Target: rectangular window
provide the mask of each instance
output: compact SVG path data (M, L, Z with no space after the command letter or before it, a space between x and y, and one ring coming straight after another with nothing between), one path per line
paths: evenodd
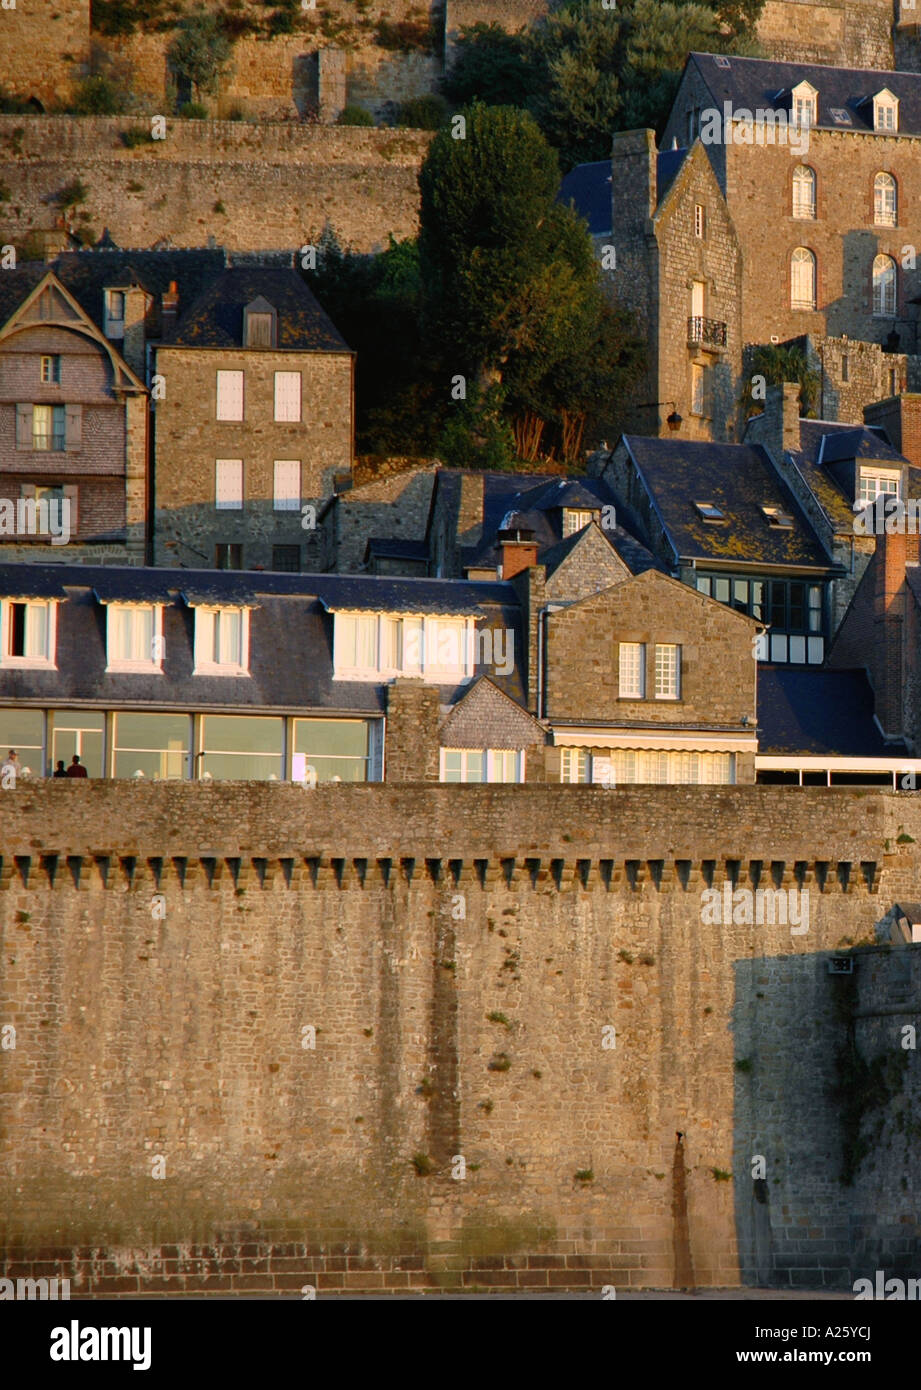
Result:
M697 204L694 210L694 230L696 239L704 239L706 232L706 216L704 206Z
M694 362L691 366L691 413L700 416L704 415L706 402L705 379L705 367Z
M105 295L105 336L115 339L123 338L124 334L125 302L125 295L123 291L113 290L106 290Z
M46 384L61 384L61 355L42 355L41 360L41 383Z
M302 377L300 372L276 372L274 376L274 417L277 422L301 422Z
M361 615L336 613L335 618L334 638L335 648L334 665L337 674L358 672L372 674L377 672L377 629L378 623L376 615Z
M680 647L673 644L660 644L655 647L655 699L678 699L680 694Z
M4 630L2 653L0 653L0 665L30 667L54 667L54 656L56 605L47 601L24 599L20 600L4 600L2 617Z
M299 512L301 504L301 465L299 460L275 460L274 465L274 510Z
M131 605L112 603L107 605L107 632L108 670L123 669L149 671L162 669L163 644L162 635L162 610L160 605Z
M425 638L425 670L427 675L451 677L464 673L466 669L466 625L464 621L438 618L427 620Z
M589 783L589 753L583 749L562 748L561 753L561 783Z
M585 510L567 508L563 509L563 536L567 537L581 530L593 520L593 514L591 510Z
M645 695L645 643L619 643L619 698L630 698L643 699Z
M849 358L847 354L843 354L841 360L841 378L842 382L849 382Z
M219 370L216 375L216 418L220 421L242 421L244 417L244 372L240 370Z
M90 778L102 777L104 769L104 716L102 712L55 710L49 712L51 768L60 760L69 766L74 755L77 755Z
M401 671L403 662L402 645L402 622L396 618L384 617L381 621L381 642L380 661L381 671L389 673L397 673Z
M181 780L189 777L190 728L191 724L189 716L182 714L118 713L114 714L112 774L115 778L136 778L139 774L144 778L152 780Z
M241 570L243 566L243 558L242 545L237 543L217 543L215 547L215 568L219 570Z
M442 780L446 782L461 783L481 783L486 780L485 773L486 756L483 750L457 750L445 749L442 754L443 760Z
M875 472L861 468L859 475L859 500L864 503L870 503L879 495L893 495L901 498L901 481L900 474Z
M292 775L294 781L313 780L311 768L318 782L340 781L345 782L362 782L372 780L370 722L363 720L318 719L295 719L294 724Z
M273 329L274 317L273 313L247 311L246 320L246 347L251 348L269 348L274 347L274 333Z
M509 783L517 783L522 780L521 771L523 754L517 750L487 750L487 778L488 782Z
M217 510L243 510L243 459L217 459L215 469L215 505Z
M7 750L16 750L22 772L28 771L32 774L41 775L44 767L44 739L45 717L43 710L20 708L0 708L0 761L7 756Z
M195 674L246 674L248 665L249 610L236 608L214 609L198 607L195 611Z
M300 545L275 545L272 549L272 570L279 572L300 572Z
M58 452L64 451L66 444L66 414L64 405L41 405L32 405L32 446L33 450Z
M217 780L279 780L283 775L283 719L275 717L204 715L201 722L200 775L207 773Z

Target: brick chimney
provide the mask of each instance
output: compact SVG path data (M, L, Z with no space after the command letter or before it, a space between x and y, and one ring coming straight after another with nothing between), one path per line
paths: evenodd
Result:
M921 555L921 537L917 534L887 533L881 523L877 537L874 560L873 633L868 648L868 663L875 694L875 713L884 735L891 738L901 737L906 730L905 693L911 676L916 674L908 666L917 662L917 655L908 639L909 604L913 603L906 582L906 565L918 565Z
M175 328L178 317L179 305L179 295L176 281L170 281L168 290L163 292L161 299L161 338L166 341L170 339Z
M500 550L500 562L498 568L498 579L510 580L523 571L536 565L538 545L534 538L534 532L520 524L521 520L517 513L512 513L504 519L502 528L497 532L497 544Z
M867 425L880 426L884 429L893 447L905 456L911 464L921 467L921 393L906 392L869 405L864 408L864 420Z

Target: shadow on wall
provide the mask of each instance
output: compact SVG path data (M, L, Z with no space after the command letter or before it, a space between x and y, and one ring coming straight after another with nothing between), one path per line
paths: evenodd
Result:
M910 1027L918 1025L918 1000L921 989L921 948L912 946L843 948L840 957L828 952L738 960L735 964L734 1045L734 1151L735 1207L742 1283L759 1286L852 1288L855 1280L881 1271L916 1276L921 1265L917 1139L921 1131L921 1073Z

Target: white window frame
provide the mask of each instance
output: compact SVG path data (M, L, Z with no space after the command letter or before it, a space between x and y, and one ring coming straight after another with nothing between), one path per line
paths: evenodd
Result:
M249 622L250 610L245 607L218 605L196 605L194 611L194 662L193 675L228 676L232 677L249 676ZM240 620L240 648L241 660L237 662L215 662L213 655L214 619L221 621L223 616L236 615Z
M817 305L817 259L811 248L799 246L791 253L790 266L790 303L792 311L815 312ZM811 279L810 293L807 298L802 292L805 279ZM809 277L805 271L797 272L796 266L809 267Z
M815 220L817 215L817 182L816 171L810 166L801 163L794 168L792 178L792 218L799 220Z
M107 672L134 673L162 673L164 644L163 635L163 605L155 603L110 602L105 605L106 611L106 630ZM114 612L152 610L153 614L151 652L147 659L116 657L112 651L112 619ZM159 653L158 658L153 655L153 650Z
M276 371L274 375L274 418L276 422L300 423L302 418L302 372Z
M301 469L301 460L274 460L273 469L273 510L277 512L301 512L301 488L302 484ZM291 492L289 488L279 491L279 484L280 478L284 480L286 471L289 476L289 480L293 478L293 473L296 468L296 494Z
M817 122L817 90L807 82L803 81L793 88L791 94L791 115L793 125L798 128L802 127L809 128Z
M875 131L887 134L893 134L898 132L899 124L898 116L899 100L889 89L884 89L873 97L873 123Z
M703 240L706 235L706 213L705 206L700 204L695 204L694 213L694 230L695 238Z
M594 515L593 511L589 509L564 508L562 533L564 538L577 533L592 522Z
M894 257L881 253L874 258L871 274L872 282L872 313L874 317L893 318L897 317L898 301L898 271ZM877 265L883 262L887 264L878 266L881 272L877 275Z
M243 511L244 475L244 467L242 459L219 458L215 460L215 510ZM232 500L221 500L220 495L220 480L222 466L233 465L239 470L239 487Z
M58 601L25 597L10 596L0 600L0 668L15 669L56 670L56 625ZM14 604L27 606L27 646L28 640L29 608L42 607L47 609L45 655L12 656L8 651L10 637L11 609Z
M874 175L873 194L874 226L896 227L898 222L898 184L894 176L888 170L880 170Z
M591 769L592 757L586 749L565 747L561 749L560 774L560 781L565 784L582 785L591 783ZM584 770L585 776L580 775Z
M334 679L377 681L401 675L420 676L429 683L450 684L470 679L475 673L475 622L474 618L448 615L430 616L384 612L376 613L342 610L334 613ZM352 664L344 660L346 649L352 646L353 640L349 633L349 623L354 620L374 621L373 662L366 664ZM443 666L438 664L438 650L441 631L453 628L457 633L459 665ZM384 663L383 628L385 623L400 623L398 640L400 668ZM419 665L413 664L411 659L418 649ZM412 631L420 631L420 640L412 636Z
M215 417L217 421L228 422L242 422L245 417L245 372L241 369L220 369L216 373Z
M894 470L860 467L858 482L858 500L865 505L869 505L879 496L894 496L901 500L901 471ZM890 487L882 487L884 483L894 485Z
M40 361L40 379L42 384L61 385L61 354L42 354Z
M440 748L440 761L439 778L441 782L446 782L446 763L448 754L459 755L461 760L461 772L460 785L469 782L466 774L468 759L474 755L483 759L482 765L484 773L483 782L473 782L472 785L484 785L488 783L510 785L522 783L524 754L522 750L475 749L444 747ZM495 774L500 763L504 765L509 758L514 760L514 775L513 779L499 778Z
M645 699L646 681L646 644L637 642L620 642L618 653L619 682L618 689L619 699Z
M657 643L654 650L654 695L656 700L669 701L676 701L681 699L681 645L672 643ZM660 664L660 653L674 653L666 665L664 659Z

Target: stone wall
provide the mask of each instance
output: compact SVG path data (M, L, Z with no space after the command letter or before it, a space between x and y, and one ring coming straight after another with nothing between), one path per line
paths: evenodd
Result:
M321 1293L363 1289L732 1285L742 1278L843 1287L877 1268L918 1267L917 1179L899 1147L869 1156L849 1188L838 1180L856 1120L829 1099L830 1071L855 1009L840 1003L825 961L874 936L874 925L917 884L921 808L913 797L820 789L341 786L310 791L270 784L124 786L54 783L4 792L0 913L4 966L0 1012L5 1030L2 1067L3 1275L69 1275L73 1296L178 1292ZM783 922L706 924L700 893L708 885L801 887L810 892L808 932L796 935ZM751 1176L756 1154L767 1158L768 1203ZM876 1115L896 1132L906 1093ZM888 1044L860 1029L868 1062ZM854 951L858 982L868 953Z
M812 62L853 67L890 69L894 66L892 32L894 0L766 0L757 24L757 39L766 57L784 61Z
M121 135L130 128L150 132L150 122L140 119L0 116L0 175L10 195L0 206L0 243L12 243L22 252L32 232L53 227L58 217L55 195L78 178L88 190L77 219L99 235L106 226L119 247L147 247L168 236L176 246L202 246L211 238L233 250L295 249L315 241L329 223L343 242L365 251L385 246L391 232L398 240L416 234L418 213L417 174L432 136L423 132L281 124L260 126L228 121L167 121L166 138L128 149Z

